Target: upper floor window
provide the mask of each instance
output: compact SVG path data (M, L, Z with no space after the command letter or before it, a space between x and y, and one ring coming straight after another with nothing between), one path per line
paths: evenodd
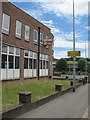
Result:
M10 16L4 13L3 12L3 16L2 27L2 32L8 34L9 34L9 30L10 22Z
M25 25L25 40L28 41L29 41L30 29L31 28L27 25Z
M38 33L37 30L34 29L34 42L37 42L38 37Z
M46 36L46 40L50 39L48 38L50 37Z
M43 39L43 35L44 34L40 33L40 40L42 43Z
M16 36L17 38L21 38L21 25L22 25L20 21L16 20Z

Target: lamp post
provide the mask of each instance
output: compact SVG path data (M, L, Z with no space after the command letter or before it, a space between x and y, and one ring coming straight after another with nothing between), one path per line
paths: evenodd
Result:
M73 1L73 52L75 52L75 22L74 9L74 0ZM75 92L75 61L76 57L74 55L73 57L73 92Z
M87 60L86 49L86 40L85 43L85 74L87 78Z
M37 77L38 81L40 76L39 75L40 71L40 67L38 66L40 66L39 61L40 63L40 27L38 27L38 57L37 55L38 62L37 75Z

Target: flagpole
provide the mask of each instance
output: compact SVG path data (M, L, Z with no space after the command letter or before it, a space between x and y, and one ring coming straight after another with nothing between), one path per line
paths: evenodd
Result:
M73 52L75 52L75 19L74 6L74 0L73 1ZM75 61L76 57L74 55L73 57L73 92L75 92Z

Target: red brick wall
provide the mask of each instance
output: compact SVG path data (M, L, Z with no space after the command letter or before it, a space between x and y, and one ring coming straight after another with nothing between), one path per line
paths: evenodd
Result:
M53 38L53 35L51 34L50 29L35 19L34 18L27 14L23 11L11 3L7 2L7 3L4 2L2 6L3 6L3 10L2 8L3 13L5 13L9 15L10 15L10 33L9 35L5 35L4 33L3 38L3 43L5 43L16 46L21 48L30 50L35 51L37 51L37 45L34 44L33 37L33 33L34 29L38 30L38 27L41 27L41 31L43 34L44 39L45 39L47 34L49 38ZM15 37L16 33L15 35L16 29L16 20L17 20L21 21L22 25L22 33L21 40ZM49 55L49 66L50 64L50 60L52 63L52 47L49 47L48 49L45 47L41 47L41 53ZM24 37L25 33L25 26L26 24L30 26L30 38L29 42L25 41ZM50 65L49 67L49 74L50 72ZM22 58L23 56L21 56L21 60ZM20 53L23 55L22 52ZM23 74L23 70L22 73L20 74Z

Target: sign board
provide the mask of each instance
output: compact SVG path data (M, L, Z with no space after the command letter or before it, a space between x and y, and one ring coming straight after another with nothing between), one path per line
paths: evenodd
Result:
M48 46L53 44L53 40L51 39L45 40L44 38L43 45Z
M68 56L80 56L80 51L68 51Z

